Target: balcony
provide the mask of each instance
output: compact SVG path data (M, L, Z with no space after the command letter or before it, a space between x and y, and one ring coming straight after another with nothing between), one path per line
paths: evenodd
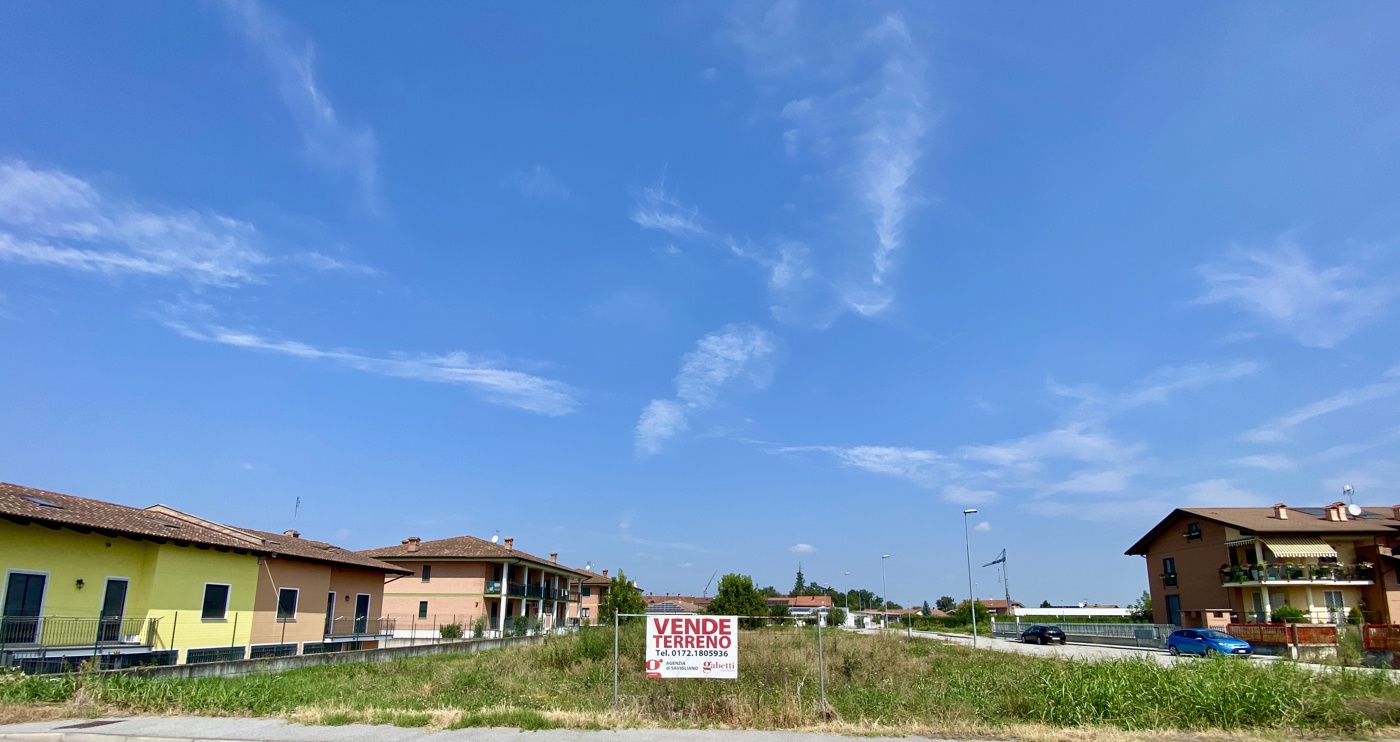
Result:
M337 617L328 622L325 637L327 641L354 640L392 636L396 625L396 619L367 617Z
M526 597L527 586L523 584L515 583L508 584L508 595L512 597Z
M1286 584L1367 585L1374 584L1373 566L1367 562L1354 565L1328 564L1291 564L1238 567L1225 567L1220 570L1221 586L1233 586L1271 584Z
M155 639L160 618L128 618L122 619L46 617L0 617L0 649L52 649L94 647L102 648L151 647Z
M499 595L501 592L501 587L502 583L498 580L486 581L485 586L485 595Z

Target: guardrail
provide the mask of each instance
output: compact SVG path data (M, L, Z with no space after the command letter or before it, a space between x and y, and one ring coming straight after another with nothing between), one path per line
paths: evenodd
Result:
M397 619L378 617L338 617L329 622L330 626L326 636L343 637L367 637L392 635L397 625Z

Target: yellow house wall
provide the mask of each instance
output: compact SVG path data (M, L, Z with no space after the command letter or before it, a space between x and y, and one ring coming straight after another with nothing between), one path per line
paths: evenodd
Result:
M46 573L47 577L41 615L48 617L98 618L108 577L129 579L125 618L160 618L154 648L188 648L247 644L251 629L253 601L258 557L252 555L154 542L33 525L22 526L0 519L0 570ZM223 620L205 621L200 618L205 582L230 584L229 614ZM0 585L0 594L9 586L7 576ZM85 583L81 589L75 585L80 578Z

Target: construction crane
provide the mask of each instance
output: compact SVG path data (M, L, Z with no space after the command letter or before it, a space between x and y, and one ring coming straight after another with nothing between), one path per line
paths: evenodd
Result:
M714 578L717 574L718 570L715 570L704 589L702 592L702 597L708 597L708 590L709 586L713 583Z

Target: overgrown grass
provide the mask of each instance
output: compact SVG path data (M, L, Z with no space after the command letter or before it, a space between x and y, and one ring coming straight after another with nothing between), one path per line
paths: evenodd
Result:
M1162 666L1146 658L1098 663L992 652L896 636L867 636L833 631L826 634L827 695L837 722L820 708L814 629L743 632L739 680L646 680L642 671L643 635L635 625L622 635L621 704L612 708L612 633L607 628L494 652L397 660L389 663L328 665L274 675L186 681L154 680L123 674L34 677L0 686L0 704L85 703L123 712L272 716L323 724L366 722L437 728L476 726L609 728L616 726L711 726L964 736L979 734L1026 736L1023 729L1110 728L1122 730L1241 731L1258 734L1361 735L1400 723L1400 689L1382 673L1358 671L1322 673L1284 663L1203 660Z

